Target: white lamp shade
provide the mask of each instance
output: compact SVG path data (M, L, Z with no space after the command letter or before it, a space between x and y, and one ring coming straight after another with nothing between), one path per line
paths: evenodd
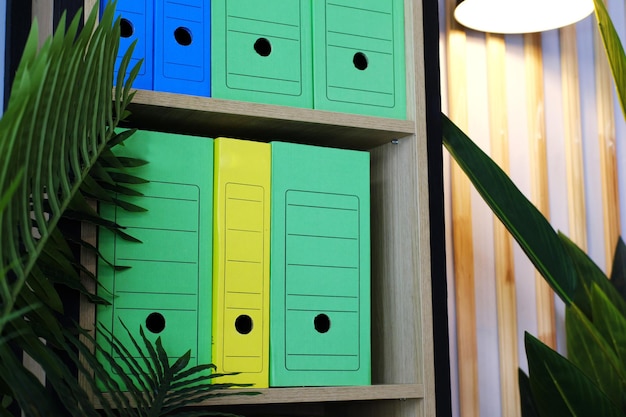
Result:
M554 29L572 24L586 17L593 12L593 0L464 0L456 8L454 14L457 21L466 27L484 32L501 33L528 33L544 31Z

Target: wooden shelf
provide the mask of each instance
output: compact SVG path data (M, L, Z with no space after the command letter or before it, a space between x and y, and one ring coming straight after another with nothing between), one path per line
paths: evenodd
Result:
M317 387L295 388L274 388L259 390L260 395L250 396L240 396L224 397L201 404L205 405L214 404L256 404L314 402L327 402L342 401L422 398L424 394L423 384L390 384L386 385L356 386L352 387Z
M255 390L240 390L241 393L250 392L258 393L258 395L231 395L204 401L195 405L201 406L272 404L307 403L357 401L393 400L419 399L424 397L424 386L420 384L387 384L383 385L334 387L312 387L274 388Z
M214 137L222 136L266 141L279 140L365 150L414 134L415 125L413 121L347 114L316 110L219 99L142 90L136 90L136 94L129 108L133 114L128 120L130 125L139 128Z

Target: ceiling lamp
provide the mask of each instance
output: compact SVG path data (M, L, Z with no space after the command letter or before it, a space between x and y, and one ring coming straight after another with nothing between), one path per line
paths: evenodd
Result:
M484 32L501 33L506 34L539 32L558 28L575 23L591 14L594 8L593 0L464 0L455 8L454 15L457 21L466 27Z

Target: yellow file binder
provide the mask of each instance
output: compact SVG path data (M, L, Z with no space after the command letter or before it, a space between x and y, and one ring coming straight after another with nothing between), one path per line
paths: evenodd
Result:
M271 149L269 144L218 137L215 141L214 166L214 231L213 330L212 357L219 373L241 372L240 374L219 379L219 383L252 383L257 388L268 387L269 375L269 307L270 183Z

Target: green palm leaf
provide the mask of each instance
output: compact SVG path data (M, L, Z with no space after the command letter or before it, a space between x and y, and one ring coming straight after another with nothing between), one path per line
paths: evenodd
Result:
M120 91L120 101L113 106L113 95L110 83L119 40L119 21L113 22L114 4L103 13L100 25L96 24L97 6L80 32L81 12L67 26L64 15L54 35L37 51L38 28L35 21L31 30L15 78L7 108L0 122L0 151L4 153L0 166L0 248L3 276L0 280L0 356L0 393L14 398L27 415L39 416L98 415L68 365L55 351L59 349L69 355L72 348L67 345L66 324L59 321L65 313L63 301L57 291L57 285L86 293L80 281L80 270L68 244L68 228L59 226L69 220L64 216L70 211L78 214L90 205L85 202L85 184L92 180L91 171L105 155L109 166L112 162L110 148L128 137L113 134L122 116L127 114L126 106L132 96L130 92L131 76L126 85L119 83L115 91ZM47 383L56 394L51 396L36 378L21 365L21 360L11 353L15 350L24 350L45 369ZM115 165L129 165L124 160ZM98 178L105 176L100 168Z
M14 264L12 270L20 280L12 289L15 297L38 260L50 236L94 164L113 136L114 125L107 127L106 121L113 121L111 88L99 80L113 79L113 61L116 55L115 39L119 36L119 26L112 23L113 9L103 14L101 25L95 27L95 12L88 20L79 35L77 31L80 15L76 16L66 31L63 18L53 38L47 41L36 56L37 28L35 24L27 42L23 60L19 66L7 110L0 122L1 143L0 148L5 153L0 172L0 189L7 189L13 179L10 173L25 170L22 180L18 185L14 196L1 218L2 235L0 253L4 264ZM66 98L63 102L76 103L73 107L77 114L70 116L69 112L60 112L59 97ZM75 43L68 46L68 41L75 38ZM107 48L113 48L107 54L103 53Z
M227 374L216 373L214 364L190 366L191 351L186 352L180 357L170 361L164 349L160 337L153 343L147 338L142 328L139 329L140 340L136 339L122 321L121 326L126 330L131 346L127 346L102 324L98 328L109 346L97 345L98 355L111 364L119 383L114 379L109 378L104 369L98 362L91 363L92 368L98 369L96 373L111 395L117 395L121 392L134 404L134 408L124 407L121 411L122 415L137 416L167 416L176 417L196 415L201 416L237 416L233 414L206 410L192 412L184 408L198 402L213 398L236 395L256 395L256 392L233 390L228 388L251 386L247 384L214 383L215 380ZM95 338L83 331L82 335L95 344Z
M140 356L136 359L128 348L109 333L114 356L100 346L95 346L96 353L116 370L122 382L110 376L93 352L95 340L76 324L67 320L64 301L56 289L62 287L87 295L94 303L105 301L88 293L81 283L81 273L96 279L75 260L74 249L83 246L99 257L98 249L76 238L74 225L86 221L112 230L124 239L140 242L123 231L123 227L100 217L87 199L112 203L132 212L144 209L112 196L136 194L126 185L146 182L123 169L144 165L144 160L116 157L111 150L133 134L133 129L116 133L119 122L129 114L127 107L133 96L131 85L139 70L140 64L135 65L126 78L132 47L123 57L114 91L110 86L120 35L119 20L113 21L115 1L106 7L98 25L96 4L80 32L80 11L67 27L63 17L54 35L37 51L37 24L33 25L16 75L7 109L0 123L0 150L4 156L0 166L0 255L4 272L0 286L0 395L13 397L27 416L60 416L229 415L224 413L194 412L180 410L194 402L218 396L242 394L235 390L224 392L232 384L212 384L218 376L212 365L189 366L189 352L170 364L159 339L154 346L142 335L144 348L130 336ZM52 395L21 363L14 350L23 350L43 367ZM95 409L88 394L67 365L77 368L91 394L102 405L102 410ZM4 400L0 405L0 415L6 415ZM108 392L106 396L100 390L104 386Z

